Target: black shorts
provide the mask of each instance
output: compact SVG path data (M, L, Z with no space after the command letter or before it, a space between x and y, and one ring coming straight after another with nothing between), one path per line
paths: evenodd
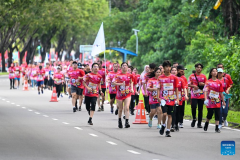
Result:
M115 99L116 98L116 94L110 94L110 99Z
M106 88L101 88L102 91L105 97ZM101 95L100 90L99 91L99 95Z
M46 86L48 83L48 79L44 79L44 85Z
M157 104L150 104L150 108L153 109L158 109L156 108L160 107L160 103L155 103Z
M162 107L162 111L163 113L167 113L167 114L172 116L173 112L173 107L175 106L164 105L166 106L160 106Z
M71 86L71 93L76 93L78 95L82 96L83 92L83 89L79 88L75 86Z
M86 110L89 111L95 111L96 105L97 97L91 97L85 96Z
M207 119L212 119L213 114L215 113L215 121L219 121L220 115L220 108L207 108L208 113L207 114Z

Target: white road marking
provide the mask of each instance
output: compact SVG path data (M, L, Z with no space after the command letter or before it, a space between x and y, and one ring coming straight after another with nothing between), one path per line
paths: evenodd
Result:
M116 143L109 141L105 141L108 143L112 145L118 145Z
M79 127L73 127L78 130L83 130Z
M213 124L208 124L211 126L216 126Z
M6 101L8 103L11 101Z
M46 117L48 117L50 116L44 115L42 116Z
M14 104L16 103L12 103L10 104Z
M32 110L31 109L27 110L31 112Z
M64 122L61 123L65 124L69 124L70 123Z
M52 118L52 120L57 120L59 119Z
M15 105L19 107L21 105Z
M6 99L1 99L4 101Z
M39 112L35 112L35 114L41 114Z
M231 129L235 131L240 131L240 130L236 129Z
M135 154L141 154L141 153L131 150L126 150L129 152Z
M21 107L24 109L26 109L26 107Z
M94 137L99 137L97 135L89 133L89 135L93 136Z
M232 128L226 127L222 127L225 129L230 129Z

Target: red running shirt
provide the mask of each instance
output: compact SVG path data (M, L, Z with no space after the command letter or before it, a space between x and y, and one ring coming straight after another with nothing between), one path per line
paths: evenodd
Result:
M83 79L83 80L86 84L88 87L92 88L92 92L90 92L86 89L88 88L85 88L84 93L85 96L92 97L98 97L99 93L99 85L101 81L102 77L100 74L89 73L85 75Z
M43 81L44 80L45 70L41 69L43 70L37 70L37 81Z
M166 105L173 106L175 105L175 101L176 97L175 94L175 90L178 86L178 78L176 76L172 75L166 76L164 74L160 76L159 75L158 82L158 89L160 86L160 98L166 101Z
M71 85L75 86L82 89L84 88L83 83L83 79L79 79L79 77L84 77L85 73L84 71L80 69L75 69L77 70L71 70L68 72L69 78L70 76L70 81Z
M191 88L191 99L204 99L204 95L203 90L199 89L198 90L194 90L194 88ZM198 86L198 84L194 74L191 74L188 81L188 84L194 85ZM206 83L207 79L205 75L203 74L197 75L196 73L196 76L198 80L198 82L201 82Z
M61 73L56 73L58 72L54 73L53 80L54 78L54 83L58 85L62 83L64 75Z
M159 103L157 99L157 91L148 91L149 95L149 104L155 104ZM158 88L158 79L157 79L154 77L149 79L147 84L147 88Z
M8 69L9 75L9 79L14 79L15 77L15 73L14 75L15 69L14 67L9 67Z
M109 93L112 94L116 94L117 93L117 89L115 85L112 84L112 82L113 78L118 74L116 73L112 71L113 72L109 72L107 76L107 81L110 81L109 86Z
M184 89L189 87L185 84L185 83L184 79L180 77L176 77L178 78L178 93L179 101L179 105L183 105L182 104L185 99L185 96Z
M98 75L99 73L102 77L101 84L101 88L106 88L105 75L108 74L107 68L105 73L105 68L102 68L102 69L98 71Z
M116 99L121 100L123 100L129 97L131 97L131 83L133 80L133 78L131 74L127 73L125 74L122 73L118 74L114 77L112 82L118 83L122 83L125 82L125 85L123 85L117 86L117 90Z
M211 79L209 79L206 83L204 89L204 91L207 91L207 97L208 101L207 108L220 108L221 106L221 102L220 93L223 92L223 88L222 83L218 80L214 81Z

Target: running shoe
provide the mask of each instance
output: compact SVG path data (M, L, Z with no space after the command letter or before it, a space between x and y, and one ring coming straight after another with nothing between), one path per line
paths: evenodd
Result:
M162 125L161 129L159 131L160 135L163 135L164 134L165 126Z
M171 131L166 131L166 133L165 137L171 137L170 132Z
M61 98L57 98L58 102L60 99Z
M179 130L179 129L178 125L175 125L175 128L174 128L177 133Z
M125 121L125 128L130 128L130 126L129 122Z
M118 109L115 110L115 115L118 115Z
M37 93L40 95L40 92Z
M125 119L125 115L124 114L123 119Z
M179 128L184 128L183 123L180 123L179 126Z
M113 115L113 107L111 107L111 112Z
M203 128L201 124L196 126L198 127L196 128Z
M79 111L81 111L81 105L79 108Z
M76 112L76 108L74 106L73 111L74 112Z
M122 121L118 121L118 126L119 128L123 128Z
M104 111L104 106L102 104L101 109L101 111Z
M63 97L62 93L61 96L62 97Z
M228 125L228 123L226 119L224 122L224 126L227 127Z
M156 114L153 119L156 120L158 120L158 116Z
M43 90L41 90L41 91L43 95Z
M157 129L161 129L161 125L159 123L157 126Z
M205 122L204 129L203 127L204 131L207 131L209 122Z
M191 124L191 127L195 127L196 120L193 120Z
M98 112L102 111L101 110L101 108L98 108Z
M89 120L88 123L89 125L93 125L92 120Z
M220 123L218 127L220 130L222 127L222 125Z
M149 119L148 125L151 129L152 125L152 120Z
M215 128L215 133L221 133L220 129L218 127L216 130Z
M172 132L176 131L174 129L174 127L171 127L170 131Z

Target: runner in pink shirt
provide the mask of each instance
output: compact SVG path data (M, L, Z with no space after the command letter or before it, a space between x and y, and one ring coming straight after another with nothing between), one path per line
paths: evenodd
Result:
M46 63L46 67L44 69L45 73L44 78L44 88L45 90L48 86L48 84L49 78L48 80L49 74L50 69L51 70L49 63Z
M128 69L128 73L131 74L132 74L133 89L134 92L131 94L130 109L131 116L132 115L134 115L134 111L135 103L134 104L135 100L135 95L136 91L137 79L136 75L133 73L133 69L135 69L131 66L129 66Z
M101 81L102 77L99 73L98 75L99 65L98 63L93 63L92 66L92 72L85 75L83 79L83 84L85 88L84 92L86 105L86 108L89 114L89 118L88 123L89 125L93 125L92 120L96 106L97 96L98 98L99 94L103 94L101 88Z
M166 137L171 137L170 132L170 126L171 128L173 109L175 104L177 105L179 104L178 91L178 78L175 76L171 74L171 65L170 61L165 61L163 62L164 74L160 76L159 75L158 82L159 86L158 93L159 102L161 102L162 110L164 115L163 116L163 124L160 130L160 134L163 135L166 126L165 121L166 123L166 116L168 116L167 126Z
M112 84L112 82L113 78L117 75L118 67L117 63L114 63L113 66L113 71L109 72L107 76L107 80L109 89L110 99L111 112L113 115L113 111L114 107L113 105L115 101L117 90L115 89L117 89L115 85ZM118 106L116 110L115 111L116 116L118 113Z
M55 72L55 74L53 76L54 83L56 88L57 96L58 100L60 100L59 97L62 90L62 85L64 80L64 76L61 72L61 68L59 65L57 68L57 72Z
M21 67L22 79L22 86L24 84L24 80L26 77L26 71L28 66L25 61L22 65L21 63Z
M125 61L121 65L122 71L121 73L116 75L113 79L113 85L116 85L117 87L117 92L116 97L119 108L119 112L118 115L119 119L118 122L118 126L119 128L123 128L121 117L123 108L124 108L125 112L126 119L125 120L125 128L129 128L130 127L129 122L129 107L131 99L131 94L133 91L133 79L131 74L127 73L128 65ZM124 102L124 107L123 105Z
M158 83L158 78L161 74L161 70L160 68L156 68L154 71L149 74L149 79L147 85L147 90L149 93L149 102L151 110L149 117L148 127L152 127L152 120L153 116L157 113L158 117L158 120L157 129L161 129L162 114L162 110L160 106L160 101L159 103L157 95Z
M41 87L41 91L43 95L43 87L44 81L45 71L41 65L39 65L39 69L37 71L36 76L37 74L37 79L38 93L40 96L40 89Z
M98 72L102 77L101 84L101 88L104 95L102 97L102 103L100 106L100 97L98 97L98 107L99 107L98 111L104 111L104 105L103 107L105 99L106 87L106 76L108 73L107 69L103 68L102 65L102 61L99 61L99 68Z
M19 89L20 84L21 72L21 68L18 63L17 61L15 64L15 83L17 83L17 89Z
M8 69L10 84L10 89L15 89L14 84L15 86L14 82L15 74L15 70L13 62L10 67Z
M30 76L32 87L33 90L36 84L37 74L37 69L35 65L33 63L31 70Z
M226 106L226 104L224 100L223 91L224 93L223 86L220 80L217 79L217 73L218 75L217 68L212 68L210 71L209 75L209 79L206 82L204 89L204 99L205 99L204 103L207 107L208 112L207 115L207 119L204 126L204 131L207 131L209 123L209 122L212 118L214 112L215 114L215 122L216 126L215 127L215 131L216 133L220 133L219 126L218 128L219 122L220 110L221 104L221 102L223 106Z

